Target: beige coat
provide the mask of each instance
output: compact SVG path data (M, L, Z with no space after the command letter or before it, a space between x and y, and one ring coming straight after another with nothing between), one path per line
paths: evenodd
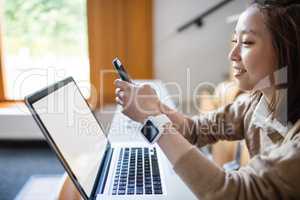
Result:
M275 118L270 118L264 97L260 94L253 97L249 95L243 95L231 104L221 109L189 119L183 134L191 143L201 147L201 146L215 142L219 140L238 140L245 139L250 155L251 159L248 164L237 171L230 172L226 172L210 161L205 158L196 147L193 148L186 153L173 165L176 172L190 188L199 199L269 199L273 200L278 199L300 199L300 133L300 119L296 124L283 125L280 121Z

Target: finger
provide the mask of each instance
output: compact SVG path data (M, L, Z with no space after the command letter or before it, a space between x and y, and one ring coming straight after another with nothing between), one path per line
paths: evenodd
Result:
M114 82L114 83L116 87L121 89L122 90L127 90L132 87L132 84L129 83L125 81L123 81L120 79L116 79Z
M125 95L124 91L119 91L116 96L121 100L123 101L124 99L124 95Z
M116 97L121 90L120 88L116 88L115 91L115 92Z
M115 99L116 103L122 106L123 106L123 102L120 98L119 100L119 97L116 97Z

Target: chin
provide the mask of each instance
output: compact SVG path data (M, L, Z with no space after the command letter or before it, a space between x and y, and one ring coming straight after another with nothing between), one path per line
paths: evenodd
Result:
M238 88L242 91L247 91L245 92L250 91L251 91L255 88L253 86L245 82L245 81L238 80L236 81L237 83Z

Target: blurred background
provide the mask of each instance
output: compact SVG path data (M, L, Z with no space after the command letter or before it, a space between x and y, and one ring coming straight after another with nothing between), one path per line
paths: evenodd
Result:
M133 79L160 80L169 92L169 97L175 104L177 109L188 115L192 115L211 110L228 103L232 101L239 93L232 82L230 64L227 56L231 47L231 39L235 25L239 15L247 6L247 1L233 0L226 1L218 0L87 0L1 0L0 13L0 172L0 199L14 199L31 175L38 174L61 174L65 172L46 143L44 138L23 103L24 96L68 76L74 77L97 116L108 129L115 110L113 80L117 77L111 64L112 58L119 57ZM220 143L208 149L220 166L236 157L236 143Z

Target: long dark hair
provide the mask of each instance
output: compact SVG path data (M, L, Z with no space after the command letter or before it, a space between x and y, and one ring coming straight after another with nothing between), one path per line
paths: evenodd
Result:
M278 59L278 68L287 67L287 83L280 86L280 88L284 87L287 88L287 120L294 123L300 118L300 0L253 0L250 4L255 4L263 15L265 19L265 23L271 34L272 38L273 46L276 52Z

